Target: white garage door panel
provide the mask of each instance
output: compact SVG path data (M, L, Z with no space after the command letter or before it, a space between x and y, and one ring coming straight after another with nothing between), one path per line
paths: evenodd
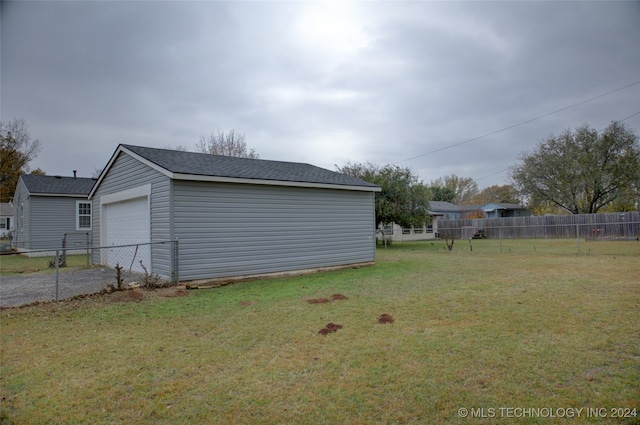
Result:
M144 197L131 200L105 205L105 226L106 246L138 244L144 244L150 242L150 219L148 198ZM107 264L111 266L118 264L128 270L143 272L140 263L140 259L151 273L150 250L150 245L142 245L137 247L128 247L109 249Z

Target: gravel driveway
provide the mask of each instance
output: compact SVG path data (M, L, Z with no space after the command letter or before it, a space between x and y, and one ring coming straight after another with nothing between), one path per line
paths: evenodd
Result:
M56 275L49 273L43 274L33 273L35 274L0 276L0 307L13 307L38 301L48 301L55 300L56 292ZM116 270L106 267L95 267L90 269L64 270L59 272L58 287L58 299L60 300L79 295L91 294L99 292L109 284L116 285ZM124 284L139 281L141 276L133 273L123 272Z

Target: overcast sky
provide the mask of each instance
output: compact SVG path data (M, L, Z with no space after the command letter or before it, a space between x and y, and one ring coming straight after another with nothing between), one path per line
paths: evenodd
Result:
M32 165L50 174L91 176L95 169L104 167L119 143L158 147L183 146L192 151L201 134L234 129L245 134L247 143L265 159L311 163L332 170L348 161L409 166L425 183L448 174L474 178L480 187L508 183L506 169L544 137L585 124L601 130L613 120L622 120L638 133L640 129L640 15L640 2L342 2L215 2L211 1L29 2L1 2L1 117L6 122L14 117L26 119L33 137L42 140L43 149Z

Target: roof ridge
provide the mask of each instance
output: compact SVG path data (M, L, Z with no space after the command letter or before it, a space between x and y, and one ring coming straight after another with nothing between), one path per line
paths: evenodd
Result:
M249 181L277 181L293 183L316 184L322 184L336 186L352 186L372 188L379 186L357 178L308 163L227 156L141 146L121 144L119 148L134 154L165 171L182 176L231 178Z
M96 181L94 178L66 176L46 175L22 174L19 176L29 193L34 194L77 195L88 195Z
M278 160L259 158L252 158L226 155L214 154L203 152L183 151L174 149L153 147L137 145L122 144L120 145L130 150L140 149L144 149L168 152L178 154L184 154L197 155L210 156L233 160L256 161L289 164L300 164L318 168L323 168L312 164L303 162Z

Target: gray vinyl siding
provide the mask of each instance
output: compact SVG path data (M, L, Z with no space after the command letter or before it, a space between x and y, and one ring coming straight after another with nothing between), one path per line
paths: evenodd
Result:
M19 179L14 196L14 210L15 214L14 219L14 230L13 241L17 247L22 248L29 249L29 242L31 239L31 229L29 217L30 211L30 199L28 191L21 178Z
M19 180L14 198L15 211L14 222L14 243L18 248L26 250L36 250L58 248L62 247L62 240L67 234L67 247L86 246L86 235L87 231L81 232L76 231L76 202L87 198L63 196L42 196L30 194L23 182Z
M171 182L169 178L152 168L125 154L121 153L114 162L92 198L93 229L94 235L94 246L101 246L100 235L100 196L119 192L147 184L151 184L150 206L151 242L168 241L173 239L171 228L170 212L171 208ZM153 245L151 255L152 261L151 272L167 278L170 273L171 254L170 245ZM94 254L94 262L99 262L99 252Z
M255 274L361 263L375 260L374 215L374 196L373 192L238 184L174 181L174 233L180 241L179 263L181 280L187 280Z
M86 238L79 235L86 232L76 232L76 201L86 201L86 199L78 198L43 196L36 196L32 195L30 198L30 211L29 218L31 234L31 240L30 249L40 249L57 248L62 247L62 241L65 235L68 234L67 239L70 247Z

